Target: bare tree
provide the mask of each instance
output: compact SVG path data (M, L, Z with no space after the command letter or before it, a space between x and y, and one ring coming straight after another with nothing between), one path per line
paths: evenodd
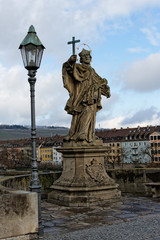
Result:
M22 168L20 167L29 168L31 165L31 159L32 153L31 148L26 149L16 148L11 148L3 147L0 152L0 165L4 166L10 169L17 168Z
M149 158L150 160L150 164L153 160L153 157L154 155L150 144L146 144L148 145L145 145L145 147L141 149L142 156L145 157L146 154Z
M142 150L137 149L136 151L131 153L131 161L135 166L141 163L143 158L143 155Z
M7 147L3 147L0 152L0 165L3 166L4 166L8 168L8 154Z
M127 159L128 153L128 152L123 146L121 149L121 165L123 169L124 158L125 159Z
M109 165L109 163L112 167L114 169L116 165L120 166L124 166L122 164L122 149L120 148L113 148L113 150L111 146L107 146L107 149L105 159L105 165ZM124 149L123 152L124 154Z

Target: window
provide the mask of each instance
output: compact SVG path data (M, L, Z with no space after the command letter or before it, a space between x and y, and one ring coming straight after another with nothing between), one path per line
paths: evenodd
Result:
M154 161L160 161L160 158L158 157L154 157Z
M158 146L158 143L155 142L154 145L157 149Z

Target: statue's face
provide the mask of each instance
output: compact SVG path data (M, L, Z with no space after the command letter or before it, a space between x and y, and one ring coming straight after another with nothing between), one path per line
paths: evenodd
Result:
M82 55L81 56L80 62L83 63L90 64L91 60L91 58L90 54L87 53Z

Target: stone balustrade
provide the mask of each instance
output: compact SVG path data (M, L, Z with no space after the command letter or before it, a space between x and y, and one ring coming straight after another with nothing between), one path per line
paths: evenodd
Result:
M12 239L36 239L38 230L38 204L37 193L29 192L30 175L22 175L20 176L4 177L0 179L0 239L6 239L12 237ZM58 173L53 174L48 173L40 175L41 183L43 184L42 193L44 190L47 192L50 186L53 182L55 177L57 178L61 175ZM45 195L46 193L44 193L44 197ZM5 175L5 173L2 174Z
M38 230L38 213L37 198L37 194L29 192L30 174L26 175L14 176L10 177L8 176L0 179L0 239L6 239L10 237L15 238L15 240L17 236L30 236L26 239L36 239L35 235ZM123 193L140 194L143 196L148 196L153 194L146 185L146 183L153 183L160 182L160 169L117 169L115 170L107 170L108 175L112 178L119 184L119 188ZM40 180L42 187L42 197L48 198L46 197L50 190L50 187L56 179L58 179L61 174L60 172L47 172L39 175ZM5 175L5 173L2 174Z

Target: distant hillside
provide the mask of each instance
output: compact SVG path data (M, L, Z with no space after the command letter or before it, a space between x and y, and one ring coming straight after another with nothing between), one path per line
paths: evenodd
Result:
M26 138L30 138L31 131L30 128L21 126L17 127L19 125L10 125L13 126L17 126L15 127L6 127L2 128L0 127L0 141L7 140L13 140ZM69 129L68 128L60 127L37 127L37 137L49 137L53 136L57 134L59 135L63 135L63 136L68 134ZM4 125L2 126L7 126L8 125ZM10 126L9 124L8 126ZM3 125L0 125L1 126Z
M28 129L28 128L21 125L0 125L0 129Z

